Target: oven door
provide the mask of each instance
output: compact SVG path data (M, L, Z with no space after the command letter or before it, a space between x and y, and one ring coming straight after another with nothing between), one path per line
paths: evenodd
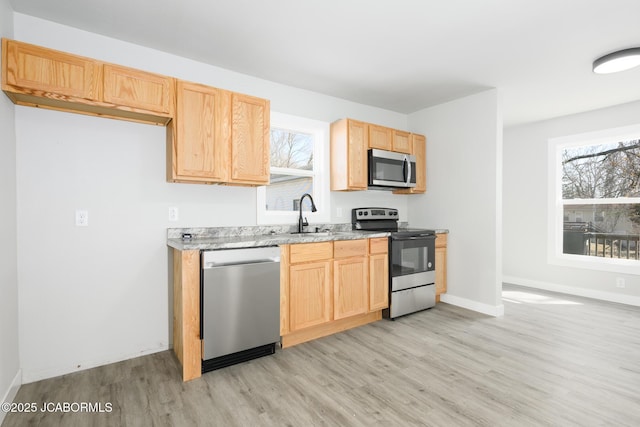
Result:
M391 290L395 291L417 287L435 283L435 235L419 236L395 236L392 234L390 241L391 251L390 264L391 286Z
M368 159L369 187L381 187L408 188L416 186L416 161L415 156L407 154L375 149L370 149Z

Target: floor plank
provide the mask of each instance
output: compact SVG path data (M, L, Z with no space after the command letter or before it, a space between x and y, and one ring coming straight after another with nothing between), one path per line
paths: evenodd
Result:
M279 351L274 355L205 374L199 379L183 384L180 368L172 352L168 351L21 386L14 402L36 402L40 408L44 402L109 402L114 409L109 413L8 413L1 427L33 425L50 426L166 426L189 425L242 426L363 426L415 425L430 426L640 426L640 308L519 287L506 284L503 291L505 316L497 319L443 303L432 309L391 321L385 320Z

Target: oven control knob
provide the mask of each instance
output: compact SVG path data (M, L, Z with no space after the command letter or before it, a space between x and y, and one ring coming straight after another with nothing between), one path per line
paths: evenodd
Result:
M367 210L366 212L365 210L364 215L367 216L368 214Z

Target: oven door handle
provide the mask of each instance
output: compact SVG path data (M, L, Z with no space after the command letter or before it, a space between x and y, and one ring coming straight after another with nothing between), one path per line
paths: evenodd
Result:
M398 241L415 240L426 240L435 239L436 235L416 236L404 236L406 237L394 236L392 234L391 239L394 240Z

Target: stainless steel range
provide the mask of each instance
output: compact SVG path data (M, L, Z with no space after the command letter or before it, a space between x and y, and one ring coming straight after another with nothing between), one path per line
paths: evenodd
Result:
M389 239L389 274L390 294L389 308L383 311L383 316L390 319L433 307L436 299L435 284L435 230L398 228L398 210L389 208L357 208L352 210L352 226L353 230L370 231L388 231L392 233Z

